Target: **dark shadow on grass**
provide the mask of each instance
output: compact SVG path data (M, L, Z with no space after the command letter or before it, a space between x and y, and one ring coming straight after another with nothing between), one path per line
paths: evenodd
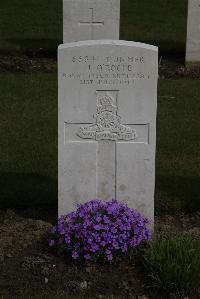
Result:
M57 51L58 45L63 43L63 40L53 39L9 39L7 40L13 44L13 49L0 49L0 54L9 54L11 55L23 53L31 57L57 57ZM143 40L142 38L135 40L133 36L123 35L120 39L127 40L137 41L157 46L159 49L159 55L166 59L166 58L172 60L176 61L184 65L185 59L185 43L178 42L174 41L164 40Z
M10 53L23 53L32 57L56 57L58 45L63 44L62 40L56 39L10 39L6 40L13 44L13 49L8 49L7 52ZM4 51L4 53L7 51L2 49L0 52Z
M185 43L178 42L165 40L146 40L145 43L150 44L151 44L158 47L159 51L159 57L161 57L161 56L165 59L167 59L175 61L179 63L184 64L185 62Z
M132 40L132 41L144 43L152 45L157 46L159 50L159 54L160 58L162 56L163 58L173 60L183 64L185 63L185 57L186 45L186 41L182 42L178 42L173 40L162 40L150 39L152 40L143 39L142 36L140 38L136 38L130 34L123 34L123 32L120 36L121 39L124 40Z
M37 174L29 174L7 173L0 173L0 208L11 208L40 207L44 207L47 209L57 205L57 189L58 191L57 181L49 177Z
M161 213L168 210L172 212L177 212L181 210L187 213L194 213L200 211L200 177L192 177L172 176L158 175L156 178L156 199L155 206L157 214ZM167 199L160 199L158 195L163 193L167 194Z

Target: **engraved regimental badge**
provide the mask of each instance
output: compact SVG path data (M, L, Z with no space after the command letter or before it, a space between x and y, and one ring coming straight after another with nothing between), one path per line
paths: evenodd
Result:
M111 141L123 140L127 141L131 140L135 140L137 137L136 131L130 127L126 125L121 124L121 118L118 114L118 107L114 104L114 99L110 96L106 95L99 99L99 104L97 104L97 111L94 117L96 123L90 125L82 126L78 130L77 134L80 138L87 139L94 139L98 141L101 140L113 140Z

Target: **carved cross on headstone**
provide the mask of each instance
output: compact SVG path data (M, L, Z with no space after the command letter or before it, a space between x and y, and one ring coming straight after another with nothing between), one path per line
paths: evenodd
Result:
M102 26L104 25L104 21L95 21L94 14L94 8L90 8L90 20L88 21L80 21L79 24L81 25L85 25L90 26L90 35L92 41L94 38L94 26Z
M149 133L149 124L121 124L121 118L118 114L118 95L119 91L96 91L97 97L97 106L96 113L94 116L95 122L82 124L72 123L65 123L65 140L67 141L84 142L96 143L96 194L97 198L116 198L117 170L116 154L117 148L117 144L120 142L148 143Z
M108 39L117 40L119 39L120 17L120 0L63 0L63 43L73 42L87 40L101 40Z

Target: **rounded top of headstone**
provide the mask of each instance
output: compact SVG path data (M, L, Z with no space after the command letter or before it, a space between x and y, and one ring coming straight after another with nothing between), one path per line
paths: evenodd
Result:
M75 47L88 46L103 45L122 46L132 47L145 49L150 50L157 52L158 52L158 47L151 45L143 43L130 41L118 40L84 40L86 41L81 41L69 43L62 44L58 46L58 50L60 50Z

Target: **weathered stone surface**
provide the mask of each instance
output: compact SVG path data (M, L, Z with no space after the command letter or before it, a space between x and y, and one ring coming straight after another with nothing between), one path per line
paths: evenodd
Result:
M186 63L188 66L193 65L200 65L200 0L188 0L188 18L187 35L186 56Z
M63 0L63 43L80 41L85 40L113 39L119 39L119 35L120 5L120 0Z
M149 45L131 42L102 40L103 41L87 41L61 45L58 50L59 90L59 215L63 214L74 209L77 203L85 202L94 198L99 198L105 200L115 198L121 201L127 202L129 206L134 208L153 220L154 208L155 155L156 131L157 78L158 66L157 48Z

